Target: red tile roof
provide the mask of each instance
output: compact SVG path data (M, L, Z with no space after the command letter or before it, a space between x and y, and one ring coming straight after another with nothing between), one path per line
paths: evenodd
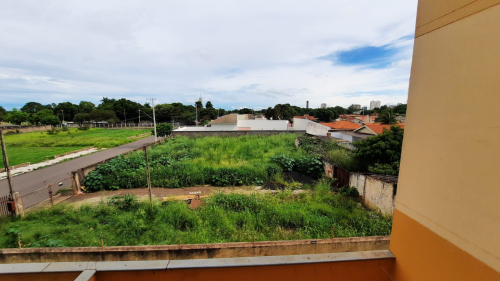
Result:
M316 118L313 116L308 115L310 114L306 114L303 116L295 116L292 118L303 119L307 119L312 121L316 121Z
M377 134L382 134L384 129L389 130L391 126L398 126L402 128L403 129L405 128L405 124L401 123L396 124L392 125L383 125L379 123L366 123L365 126L367 127Z
M319 123L321 124L329 127L333 129L352 130L354 130L362 127L362 125L356 124L349 121L335 121L337 122L325 123Z

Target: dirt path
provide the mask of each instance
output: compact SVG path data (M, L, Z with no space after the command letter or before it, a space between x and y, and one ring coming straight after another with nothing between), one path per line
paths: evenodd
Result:
M152 196L159 199L165 197L187 195L191 192L201 192L201 195L209 195L218 191L226 193L234 192L239 193L250 194L254 192L265 193L275 193L280 191L263 189L259 186L225 187L227 188L216 187L205 185L207 186L201 186L182 188L152 188ZM148 188L137 188L135 189L127 189L112 191L104 191L93 193L86 193L74 196L64 201L65 204L70 204L76 206L80 206L84 204L91 204L103 201L107 201L107 198L118 195L134 194L140 198L148 198ZM297 194L305 191L303 190L296 190L292 192Z

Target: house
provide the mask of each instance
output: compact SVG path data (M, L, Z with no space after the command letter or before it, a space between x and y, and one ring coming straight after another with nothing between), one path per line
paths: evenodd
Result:
M404 116L398 116L394 119L400 123L405 123L406 117Z
M308 115L310 114L306 114L303 116L294 116L293 119L304 119L312 121L318 121L316 120L318 119L313 116Z
M361 128L362 126L349 121L334 121L336 122L324 123L319 123L321 124L329 127L333 130L338 131L352 131Z
M368 135L375 135L382 134L384 130L390 130L391 126L398 126L402 128L403 129L405 128L405 124L401 123L391 125L378 123L368 123L363 125L361 128L354 130L355 134L356 133Z

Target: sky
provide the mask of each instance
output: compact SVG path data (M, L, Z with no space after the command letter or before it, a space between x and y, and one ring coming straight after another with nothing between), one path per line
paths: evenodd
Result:
M210 100L215 107L230 109L248 107L256 110L284 102L303 107L308 100L313 108L325 103L329 106L359 104L368 107L371 100L379 100L384 104L406 103L413 46L417 0L357 0L353 1L331 0L284 1L238 0L185 1L155 0L130 1L126 0L86 1L17 0L3 1L0 11L0 105L9 110L31 101L47 104L67 101L77 103L83 100L98 104L102 98L125 98L141 103L147 102L146 98L156 98L155 103L181 102L192 105L201 95L204 102Z

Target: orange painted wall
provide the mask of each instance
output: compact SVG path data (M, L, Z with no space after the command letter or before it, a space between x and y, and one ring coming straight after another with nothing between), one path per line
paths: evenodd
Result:
M391 240L391 251L396 255L396 261L394 270L391 274L395 280L437 280L441 281L448 280L475 281L500 280L500 274L468 253L456 246L398 210L395 210L394 219L397 223L393 225L392 235L403 238Z
M390 249L396 255L395 280L500 280L500 214L498 173L500 165L500 124L497 120L497 108L500 103L500 0L419 0L419 7L410 81L406 125Z
M216 281L230 280L245 281L262 281L266 280L281 281L287 281L291 280L298 281L322 280L337 281L390 281L391 279L386 272L393 266L394 260L370 260L372 261L306 264L296 265L265 266L251 267L219 268L177 269L162 271L140 271L118 272L97 272L96 277L97 281L103 280L110 281L163 280L179 280L188 281L193 280Z

